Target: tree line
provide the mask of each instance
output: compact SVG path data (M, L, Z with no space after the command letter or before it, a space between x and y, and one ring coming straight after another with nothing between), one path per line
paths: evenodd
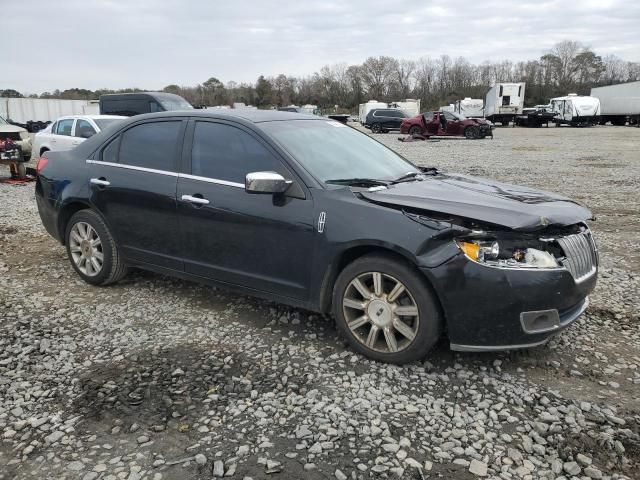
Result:
M449 104L463 97L483 98L490 86L498 82L526 82L525 105L546 104L552 97L575 93L589 95L591 87L640 80L640 63L623 60L614 55L600 57L590 48L577 41L561 41L537 60L471 63L462 57L454 58L444 55L437 58L423 57L417 60L399 59L387 56L369 57L360 66L341 63L325 66L310 76L298 77L281 74L274 77L259 76L255 83L220 82L215 76L195 86L166 85L163 91L180 95L195 106L229 105L240 102L266 108L279 106L313 104L327 110L354 111L358 105L371 99L389 102L409 98L420 99L425 110ZM75 88L62 91L58 90L28 96L35 98L94 99L105 93L127 93L144 90L135 88L116 90L103 89L94 91ZM0 96L23 96L17 90L0 90Z

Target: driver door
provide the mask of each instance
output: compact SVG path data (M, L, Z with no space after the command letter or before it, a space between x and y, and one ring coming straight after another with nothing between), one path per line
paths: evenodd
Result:
M430 117L425 117L426 126L426 130L428 135L438 135L440 121L438 112L434 114L429 116Z
M231 122L196 120L190 124L188 136L192 137L191 146L184 154L188 159L185 171L178 180L177 196L182 252L186 272L218 281L303 300L308 298L315 237L313 201L307 190L274 150L249 130ZM297 192L296 196L246 193L245 178L248 172L275 171L295 183L289 190Z
M445 117L447 121L446 128L446 134L455 136L461 134L461 124L460 120L449 112L444 112Z

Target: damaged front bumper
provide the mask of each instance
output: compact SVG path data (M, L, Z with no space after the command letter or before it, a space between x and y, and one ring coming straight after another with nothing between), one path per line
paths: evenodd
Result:
M473 262L460 253L436 268L421 268L437 292L446 318L448 335L452 350L469 351L493 351L533 347L547 342L553 335L567 327L587 309L589 293L594 289L597 279L597 269L587 277L576 279L568 268L540 269L523 269L495 268Z

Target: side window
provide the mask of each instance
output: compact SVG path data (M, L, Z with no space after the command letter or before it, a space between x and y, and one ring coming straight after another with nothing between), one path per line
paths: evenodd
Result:
M96 132L92 125L86 120L78 119L76 122L75 133L75 137L85 138L89 138L95 134Z
M118 161L118 151L120 136L118 136L109 143L102 151L101 161L115 163Z
M73 123L75 121L72 119L62 119L64 120L59 120L57 123L56 134L60 135L71 136Z
M447 121L453 121L457 120L457 118L449 112L444 112L444 115Z
M432 120L433 120L434 116L433 112L424 115L426 123Z
M268 149L252 136L241 129L221 123L197 122L195 127L192 150L192 174L194 175L244 184L247 173L259 171L275 171L286 176L287 172L282 164Z
M178 141L182 121L164 121L137 125L129 129L122 134L118 158L120 163L130 165L167 171L175 171L175 160L178 149Z

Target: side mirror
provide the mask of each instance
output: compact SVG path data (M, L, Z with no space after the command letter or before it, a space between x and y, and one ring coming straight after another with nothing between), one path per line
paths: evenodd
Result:
M245 190L247 193L268 194L277 194L285 192L293 182L290 180L286 180L283 176L275 172L268 171L264 172L252 172L247 174L245 180Z

